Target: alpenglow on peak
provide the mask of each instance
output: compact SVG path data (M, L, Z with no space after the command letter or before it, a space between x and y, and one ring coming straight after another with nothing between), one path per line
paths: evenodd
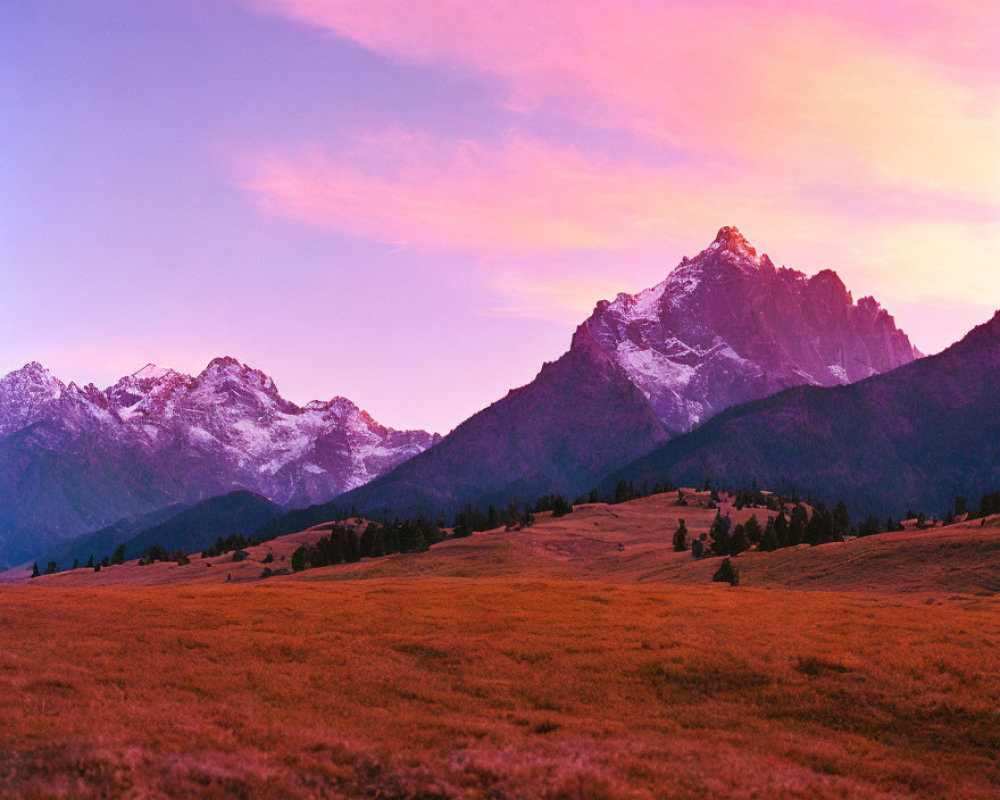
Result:
M877 302L866 298L856 304L840 279L832 270L822 270L812 277L791 268L776 269L768 256L756 250L736 227L723 226L711 244L692 258L685 257L663 282L636 295L621 294L612 302L602 301L574 335L574 347L593 349L621 368L648 399L663 425L673 434L685 432L731 406L802 384L825 386L850 383L907 363L920 355Z

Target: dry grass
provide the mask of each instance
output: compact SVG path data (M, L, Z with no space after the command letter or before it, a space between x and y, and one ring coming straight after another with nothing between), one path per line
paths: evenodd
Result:
M397 797L706 798L786 798L995 797L1000 789L1000 682L994 659L1000 645L1000 603L994 600L934 605L899 605L825 593L703 587L604 585L595 582L442 579L438 578L92 590L22 587L0 588L0 790L11 796Z
M308 531L251 549L251 561L120 567L39 578L25 586L0 586L0 797L492 798L994 798L1000 795L1000 597L1000 526L965 525L736 558L744 580L739 589L709 584L718 562L671 552L670 537L681 516L695 535L708 527L714 511L673 506L669 495L616 506L588 505L561 519L544 518L529 531L477 535L413 554L258 581L265 553L285 554L321 534Z

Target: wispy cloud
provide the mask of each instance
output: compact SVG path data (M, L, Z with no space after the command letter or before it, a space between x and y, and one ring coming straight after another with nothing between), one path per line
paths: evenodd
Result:
M491 316L525 318L569 324L577 324L589 315L598 300L615 296L622 289L617 280L596 278L569 273L540 277L524 269L504 268L493 273L490 282L490 287L499 299L498 304L482 313Z
M244 162L242 186L254 195L265 212L406 245L461 250L481 254L527 254L574 250L616 250L671 238L708 219L726 219L739 208L776 209L776 188L766 198L737 174L707 175L703 169L686 166L656 170L634 161L591 160L574 148L516 135L494 145L436 138L427 133L396 129L358 136L351 145L331 152L315 145L294 153L267 153Z
M364 3L333 0L257 0L256 4L351 39L372 50L415 63L453 65L506 81L510 107L531 110L547 104L588 125L623 128L697 154L742 162L747 168L794 168L800 180L889 182L995 202L1000 188L1000 163L993 155L1000 136L1000 93L995 32L999 17L994 4L975 2L960 5L926 0L909 3L746 3L727 0L705 3L602 0L508 0L502 5L441 0L368 0Z
M565 269L566 254L605 253L608 265L625 253L703 243L720 224L736 223L781 260L809 270L834 266L858 292L875 291L883 299L942 298L972 308L987 296L1000 303L995 259L1000 202L1000 46L1000 15L994 2L846 0L842 3L657 0L506 0L502 4L439 0L249 0L255 7L344 38L399 63L443 67L501 85L511 128L487 141L398 127L362 132L344 145L279 146L245 160L241 183L265 212L414 248L463 253L490 267L486 279L499 299L493 313L574 321L620 282L620 273ZM616 147L593 147L596 131L613 131L625 137ZM648 158L660 150L677 156L668 159Z

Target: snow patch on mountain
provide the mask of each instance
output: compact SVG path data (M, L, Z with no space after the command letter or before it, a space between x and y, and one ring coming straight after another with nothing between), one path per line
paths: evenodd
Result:
M238 486L263 494L279 503L306 504L324 501L366 482L434 444L439 437L422 431L399 431L383 426L345 397L335 397L329 401L314 401L300 407L282 397L271 377L230 357L214 358L197 377L149 363L102 391L93 386L64 385L36 361L0 379L0 439L39 421L47 424L36 436L38 443L58 450L75 440L81 448L95 435L103 444L118 442L123 450L138 453L151 483L161 482L169 493L185 502Z
M851 383L909 362L920 355L874 298L864 298L855 305L841 279L831 270L823 270L811 278L794 269L776 269L768 255L758 252L735 227L722 227L711 245L691 259L686 256L664 281L635 295L620 293L612 302L601 301L574 338L574 347L591 341L640 388L665 426L673 432L684 432L725 408L801 384L830 385Z

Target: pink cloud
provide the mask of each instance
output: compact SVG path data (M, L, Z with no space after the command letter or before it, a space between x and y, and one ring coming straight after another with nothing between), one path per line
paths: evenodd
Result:
M505 106L526 119L539 109L563 122L563 141L586 142L592 129L620 129L685 155L676 167L652 166L627 153L597 159L585 149L512 133L491 144L396 128L360 135L346 148L279 149L247 159L242 184L266 212L407 246L465 252L487 267L499 301L495 313L565 318L590 304L583 295L621 281L613 271L623 257L702 246L720 224L735 223L782 262L808 270L836 267L858 295L873 292L888 302L942 296L955 307L970 308L1000 294L995 267L1000 165L995 153L1000 131L1000 15L994 2L846 0L842 2L603 0L506 0L501 4L442 0L327 0L246 0L255 6L350 40L402 63L446 66L495 79L506 88ZM602 268L566 268L565 257L595 251L607 254ZM956 263L970 279L941 284L941 270Z
M815 202L776 171L767 181L738 170L686 165L655 169L639 162L589 159L576 149L513 135L496 145L436 138L426 133L397 128L359 135L348 148L331 152L317 145L296 153L271 153L246 160L242 184L266 213L414 248L465 253L486 270L486 282L499 300L492 313L567 321L576 318L616 287L642 289L622 282L622 274L646 274L650 283L661 278L673 264L661 261L663 252L696 252L722 223L737 223L752 240L771 250L773 260L811 271L835 266L857 293L907 299L930 296L980 304L982 296L1000 296L1000 284L992 267L999 228L987 221L966 222L925 215L918 222L833 207L825 196ZM961 265L974 279L941 283L941 268L949 262Z
M756 169L794 166L804 180L872 180L937 190L985 201L997 201L1000 164L992 155L1000 135L996 34L1000 21L994 5L974 1L959 8L936 0L908 3L657 2L605 0L508 0L500 5L449 0L367 0L363 3L332 0L256 0L258 5L348 38L391 57L422 64L450 64L505 80L510 91L509 107L529 110L548 103L590 125L624 128L694 153L742 162Z
M526 255L534 252L631 248L671 238L707 220L728 219L738 209L752 206L777 213L778 191L773 187L766 198L760 197L759 188L730 173L711 178L702 170L686 166L656 171L638 162L591 161L575 149L515 135L494 146L466 140L440 140L428 134L397 129L359 136L350 148L329 154L316 145L299 154L270 153L248 161L242 186L254 195L265 212L409 246L455 249L485 254Z

